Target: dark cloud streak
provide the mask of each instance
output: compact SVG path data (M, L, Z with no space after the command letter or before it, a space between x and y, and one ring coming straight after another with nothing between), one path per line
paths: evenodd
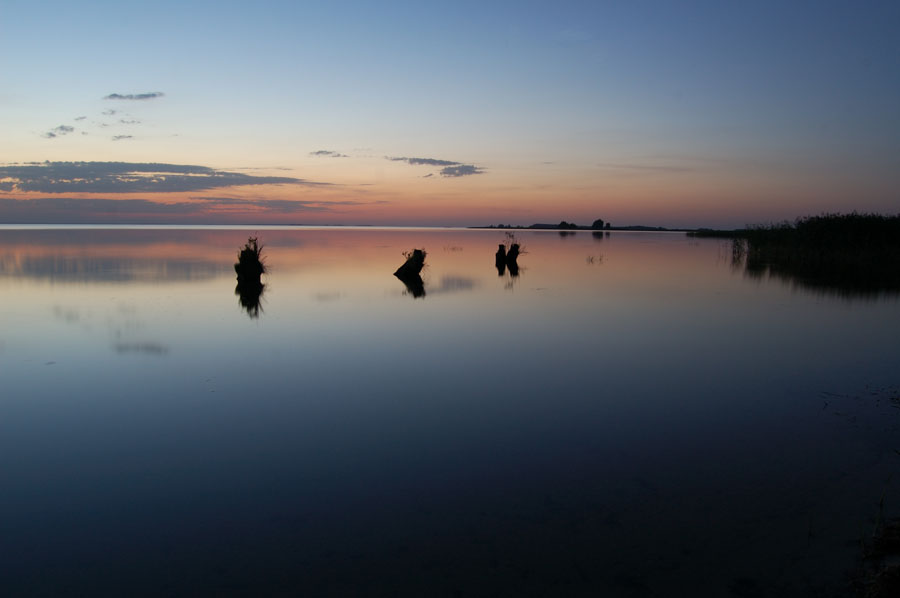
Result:
M12 179L4 181L5 190L16 192L59 193L152 193L189 192L243 186L274 185L329 185L291 177L255 176L241 173L217 170L202 166L153 163L99 162L46 162L41 164L12 165L0 167L0 179Z
M104 96L103 100L149 100L165 96L164 92L146 92L148 93L130 94L123 94L115 93Z
M443 168L440 172L441 176L446 177L458 177L481 174L484 171L477 166L460 164L456 166L450 166Z
M482 169L474 165L464 164L460 162L430 158L406 157L392 157L386 156L386 160L406 162L411 165L416 165L439 166L443 167L438 173L444 177L459 177L480 174L484 172ZM430 177L430 174L422 178Z
M460 162L429 158L403 157L387 157L385 158L391 161L400 161L405 162L411 165L449 166L453 166L460 165Z

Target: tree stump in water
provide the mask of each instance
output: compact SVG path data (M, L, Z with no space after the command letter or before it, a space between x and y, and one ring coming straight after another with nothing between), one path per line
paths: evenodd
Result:
M425 251L421 249L414 249L412 252L403 254L408 258L405 262L394 274L396 276L402 279L405 277L418 276L423 268L426 255Z
M261 258L262 247L258 242L257 237L250 237L239 253L238 262L233 265L235 269L239 283L259 283L261 275L265 272L265 267Z
M239 253L237 262L234 266L237 277L237 285L234 292L239 298L239 302L251 318L258 318L261 310L260 299L264 291L265 286L261 281L261 276L266 270L262 260L262 247L256 237L250 237Z
M426 255L425 249L415 249L410 252L403 252L407 258L405 263L393 274L404 283L409 293L415 298L420 298L425 296L424 283L420 275Z

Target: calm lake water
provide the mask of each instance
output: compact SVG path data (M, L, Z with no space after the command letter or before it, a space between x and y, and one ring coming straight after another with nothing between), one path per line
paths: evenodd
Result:
M900 513L900 398L900 299L891 295L865 297L809 290L798 281L749 276L732 264L729 244L671 233L516 232L524 249L517 278L495 268L494 254L505 233L495 230L331 229L4 228L0 232L0 592L5 596L245 595L370 596L842 596L883 501L885 515ZM240 306L233 264L249 234L259 234L269 267L258 315ZM414 246L427 249L423 296L416 297L393 273Z

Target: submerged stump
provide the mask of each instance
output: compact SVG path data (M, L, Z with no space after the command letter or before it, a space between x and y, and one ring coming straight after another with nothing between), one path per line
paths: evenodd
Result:
M426 255L425 249L414 249L410 252L404 253L407 258L403 265L395 271L394 275L400 278L413 275L418 276L423 268Z
M262 246L256 237L250 237L239 253L238 262L234 264L237 277L237 284L235 291L241 305L251 317L258 317L261 309L260 302L265 286L261 281L261 277L266 271L262 258Z
M507 232L507 243L499 243L495 256L495 265L499 276L503 277L508 269L510 276L515 277L519 276L519 268L517 259L520 254L520 246L513 234Z
M520 253L520 247L518 243L512 243L509 248L506 254L506 265L511 277L517 277L519 274L519 266L517 262L517 259Z
M420 275L427 254L424 249L414 249L410 252L404 252L404 256L408 259L394 272L394 276L401 280L414 298L425 297L424 283Z
M238 262L233 265L235 269L239 283L252 281L259 282L262 275L266 270L262 260L262 245L258 244L258 237L249 237L247 242L240 251L238 257Z
M506 261L507 257L505 244L500 243L495 256L495 267L497 268L499 276L504 276L506 269Z

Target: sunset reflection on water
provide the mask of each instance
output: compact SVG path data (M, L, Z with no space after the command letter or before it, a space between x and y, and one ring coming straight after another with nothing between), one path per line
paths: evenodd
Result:
M856 554L846 543L878 495L900 496L883 456L893 451L890 400L867 404L858 398L896 385L893 351L899 312L895 298L862 303L804 293L775 281L749 279L732 266L727 244L675 234L514 232L523 249L518 276L498 275L494 255L505 231L444 229L9 229L0 230L0 362L3 368L0 432L4 535L0 557L17 565L0 576L13 595L66 586L88 594L114 594L128 581L134 594L165 594L165 579L178 579L180 594L216 587L223 592L345 594L361 587L410 595L436 588L509 591L521 596L572 591L648 595L676 586L702 594L723 593L737 581L802 590L810 577L835 586ZM249 318L235 294L234 261L249 236L259 236L268 269L258 318ZM425 248L424 296L416 300L393 274L411 248Z

